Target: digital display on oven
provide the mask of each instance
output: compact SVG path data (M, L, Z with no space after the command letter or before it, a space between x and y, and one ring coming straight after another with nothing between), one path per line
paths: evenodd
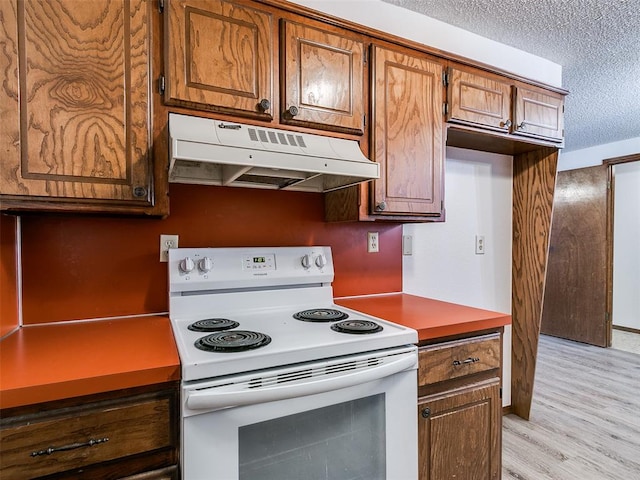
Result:
M243 258L243 270L250 270L257 274L258 273L268 271L272 271L276 270L275 254L267 254L258 256L252 255L245 255Z

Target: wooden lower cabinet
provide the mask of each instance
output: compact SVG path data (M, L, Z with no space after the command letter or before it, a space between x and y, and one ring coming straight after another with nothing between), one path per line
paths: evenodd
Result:
M502 413L500 367L501 363L501 331L422 346L419 351L419 383L417 412L419 453L419 480L498 480L501 476L501 439Z
M75 403L64 402L37 406L24 412L2 412L0 423L0 477L4 480L17 480L39 478L106 479L126 478L131 480L154 479L178 479L177 459L178 445L178 388L174 388L111 399L102 397L95 401L86 397Z
M500 478L501 464L501 431L501 403L499 378L436 395L420 398L418 402L419 464L419 479L426 480L462 479L469 480L496 480Z

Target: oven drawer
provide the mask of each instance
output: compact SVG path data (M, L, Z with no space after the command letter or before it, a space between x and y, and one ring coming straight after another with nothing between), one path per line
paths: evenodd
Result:
M418 376L419 386L423 386L494 369L499 369L501 365L501 340L498 333L426 346L419 349L419 371Z
M94 464L167 447L175 446L170 425L171 398L147 398L100 405L93 408L75 407L53 412L40 413L13 419L0 430L0 442L2 446L2 460L0 468L0 477L4 479L20 479L37 477L79 468Z

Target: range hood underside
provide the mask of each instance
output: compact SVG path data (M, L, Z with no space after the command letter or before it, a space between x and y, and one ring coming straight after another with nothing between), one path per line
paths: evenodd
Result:
M254 151L181 140L173 141L169 181L175 183L181 183L258 188L278 190L289 190L313 192L326 192L358 184L371 179L360 174L362 166L353 161L353 172L349 171L351 162L340 161L310 157L303 158L279 152ZM238 159L239 156L249 157L252 165L247 165L246 159ZM300 168L301 160L305 161L306 167ZM285 168L291 162L292 169ZM337 175L336 168L343 173ZM371 162L375 167L377 173L377 165Z

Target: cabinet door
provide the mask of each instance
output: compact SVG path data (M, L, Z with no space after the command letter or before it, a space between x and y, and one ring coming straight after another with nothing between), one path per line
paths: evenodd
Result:
M541 138L549 140L562 142L564 137L564 97L559 94L554 95L552 91L543 93L535 90L517 86L515 96L515 123L513 133L518 135Z
M480 126L495 130L508 132L511 125L511 85L494 78L456 69L449 69L448 106L447 120L454 123L460 123Z
M183 105L192 108L228 113L241 116L271 120L273 96L272 86L273 66L272 16L268 13L221 0L170 0L165 18L165 59L166 81L164 100L168 105Z
M499 480L501 473L501 404L499 388L499 378L441 394L420 398L418 405L419 465L419 480L463 479L468 480Z
M150 150L150 89L149 85L150 17L151 2L144 0L94 1L89 9L81 0L20 1L2 0L0 6L3 52L0 58L0 69L8 74L0 92L0 113L2 118L0 180L3 205L34 201L57 203L58 208L80 209L79 204L92 205L94 210L115 205L138 207L150 206L153 202Z
M442 107L443 103L442 65L427 57L398 52L375 46L372 53L373 97L373 160L381 164L381 178L374 181L371 210L378 215L404 214L409 215L441 215L443 208L443 172L444 150Z
M364 64L364 44L359 40L283 20L281 26L282 37L281 44L281 61L283 68L281 74L281 83L283 91L281 123L284 123L362 135L364 131L364 94L363 90Z

